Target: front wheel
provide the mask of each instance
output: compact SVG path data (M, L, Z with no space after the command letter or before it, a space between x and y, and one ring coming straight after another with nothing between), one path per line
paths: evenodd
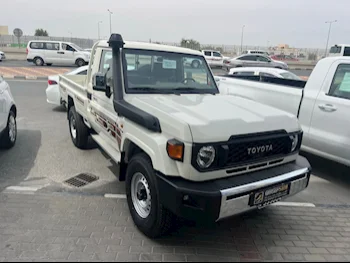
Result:
M82 59L77 59L76 64L78 67L81 67L85 65L85 61Z
M140 231L150 238L155 238L167 233L171 228L174 218L173 214L161 205L160 200L157 182L151 162L150 158L144 153L141 153L134 156L129 163L126 173L126 186L127 200L130 212L134 222Z
M88 129L84 122L82 117L77 113L74 106L71 106L69 110L69 116L68 114L69 122L69 129L72 141L75 146L80 149L85 149L87 145L88 141Z
M7 126L2 135L0 139L0 146L7 149L11 148L15 145L17 136L17 130L16 117L14 112L12 111L10 111L8 119Z

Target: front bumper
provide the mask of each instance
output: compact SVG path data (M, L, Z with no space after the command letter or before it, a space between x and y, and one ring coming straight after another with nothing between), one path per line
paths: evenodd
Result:
M304 157L298 156L297 161L268 169L232 177L204 182L192 182L181 178L175 177L174 178L157 173L158 186L160 197L160 202L175 214L186 219L197 220L216 221L254 209L260 206L251 205L251 199L254 193L260 190L266 190L282 184L290 186L287 195L271 200L271 202L265 202L263 206L279 201L296 194L307 187L310 179L311 169L309 162Z

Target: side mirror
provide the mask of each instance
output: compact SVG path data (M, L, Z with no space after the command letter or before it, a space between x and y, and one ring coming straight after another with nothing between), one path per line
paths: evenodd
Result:
M105 74L99 72L93 75L93 90L100 91L106 91L106 87L107 81Z

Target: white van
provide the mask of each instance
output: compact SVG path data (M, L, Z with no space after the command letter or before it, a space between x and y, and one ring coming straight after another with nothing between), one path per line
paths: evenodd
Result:
M49 66L53 64L62 65L76 65L79 67L86 65L89 61L90 57L90 53L84 50L78 46L73 43L56 41L44 41L37 40L33 41L29 41L27 47L27 61L33 63L38 66L42 66L45 64Z
M329 55L327 56L350 56L350 44L341 44L337 45L337 44L330 48Z

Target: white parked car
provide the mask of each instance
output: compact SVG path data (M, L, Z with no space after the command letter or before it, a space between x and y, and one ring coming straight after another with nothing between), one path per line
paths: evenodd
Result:
M38 66L42 66L45 64L49 66L53 64L62 65L76 65L80 67L85 65L89 62L90 56L90 52L84 50L78 46L72 43L67 42L55 41L44 41L36 40L34 41L29 41L27 47L27 61L33 63Z
M7 59L6 58L6 56L4 52L2 51L0 51L0 61Z
M65 107L66 103L64 99L63 101L62 98L59 85L59 75L48 76L48 86L46 90L47 101L50 105L51 104L59 106L61 105ZM87 75L87 72L88 66L83 66L73 70L65 74L66 75Z
M288 66L285 62L274 60L267 56L258 54L246 54L227 60L224 61L223 69L226 69L228 72L231 68L240 67L263 67L276 68L288 70Z
M10 148L14 146L16 141L17 135L17 126L16 122L17 110L13 97L10 90L10 87L6 81L0 76L0 148Z
M257 103L262 103L287 112L298 117L300 123L304 134L301 150L350 166L350 127L349 123L350 109L350 58L344 57L330 57L320 60L316 65L307 82L303 81L295 80L276 79L272 81L261 78L251 79L241 79L228 76L217 76L216 81L219 85L219 90L222 95L228 94L250 100Z
M276 68L254 67L240 67L236 68L231 68L228 74L230 75L243 76L258 76L273 77L287 79L301 80L301 78L293 73L289 71L281 69Z

